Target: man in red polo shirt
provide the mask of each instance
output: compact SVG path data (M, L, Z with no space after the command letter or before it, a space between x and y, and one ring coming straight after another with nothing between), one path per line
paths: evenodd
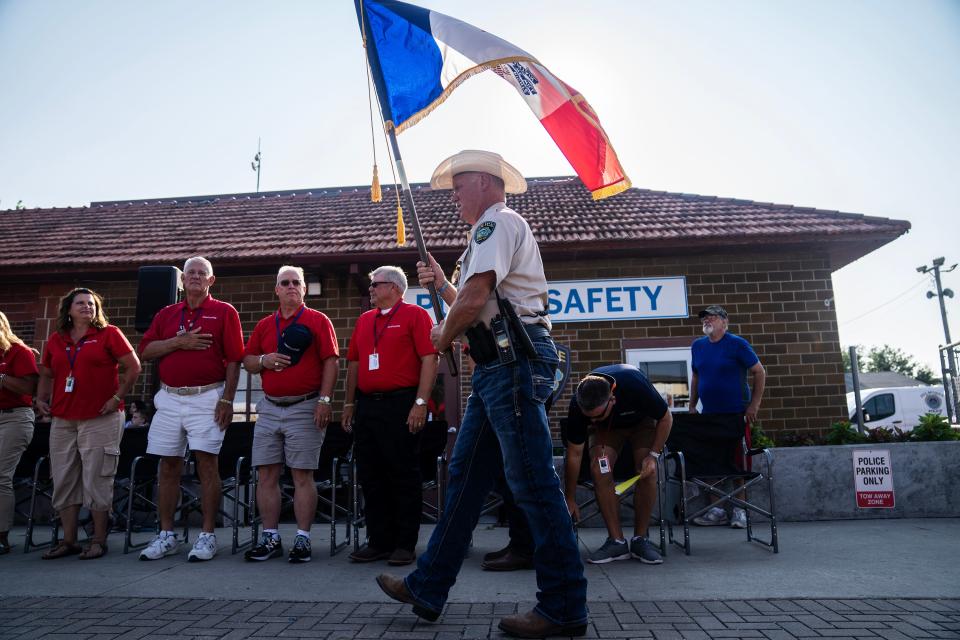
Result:
M419 456L420 432L425 424L428 398L435 381L438 359L430 338L433 322L423 308L402 302L408 281L402 270L392 266L383 266L370 273L370 300L374 308L359 317L349 344L346 395L343 413L343 428L350 431L355 421L355 448L359 479L363 489L369 538L368 544L349 556L354 562L370 562L383 559L396 566L411 564L415 560L422 505L422 486Z
M186 260L182 277L186 300L166 307L158 312L138 347L142 360L158 360L161 388L153 400L157 411L150 426L147 453L160 456L158 507L161 532L139 556L141 560L155 560L176 553L181 543L173 531L173 517L179 498L179 480L187 444L195 455L201 484L202 531L188 555L188 561L211 560L216 553L215 519L220 503L220 480L217 459L226 429L233 418L233 400L237 386L244 345L238 313L232 305L213 298L208 291L215 281L212 264L205 258L197 256Z
M257 504L264 528L259 544L245 553L245 560L261 561L280 556L283 551L278 529L281 499L279 485L280 474L284 463L291 469L294 485L294 509L298 530L287 560L294 563L310 562L311 558L310 529L315 516L318 495L313 473L317 468L326 428L332 418L331 397L337 376L339 351L334 327L325 314L307 307L303 301L306 285L302 267L282 266L278 273L275 291L280 303L279 310L259 321L248 342L243 362L244 368L253 373L260 373L265 397L257 405L258 417L254 433L252 464L258 469Z

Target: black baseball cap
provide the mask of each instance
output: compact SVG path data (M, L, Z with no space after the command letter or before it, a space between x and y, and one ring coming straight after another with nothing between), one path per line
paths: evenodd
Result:
M722 307L718 305L710 305L699 312L698 317L701 319L708 315L717 316L725 319L729 317L728 316L727 311Z
M289 356L291 361L291 366L296 365L300 359L312 342L312 334L308 327L301 324L295 323L285 329L281 335L280 342L277 351L280 354Z

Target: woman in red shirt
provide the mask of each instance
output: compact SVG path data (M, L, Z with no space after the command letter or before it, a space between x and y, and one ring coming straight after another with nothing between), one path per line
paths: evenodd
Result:
M15 502L12 479L20 459L33 437L34 415L32 408L32 397L36 391L38 374L34 351L13 333L6 316L0 311L0 556L10 552L8 533L13 522Z
M107 550L106 542L109 511L112 505L114 476L116 472L124 419L122 398L131 390L141 370L139 359L121 331L107 322L101 297L89 288L77 288L68 293L60 302L56 331L48 338L41 362L37 406L43 414L53 416L50 435L50 465L54 488L52 504L62 520L64 539L42 556L45 560L81 553L80 559L100 558ZM89 509L93 517L94 534L83 551L77 543L78 515L81 504ZM117 364L123 365L125 373L121 382Z

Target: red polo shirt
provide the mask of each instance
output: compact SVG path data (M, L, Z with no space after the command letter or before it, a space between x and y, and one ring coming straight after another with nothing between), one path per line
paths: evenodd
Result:
M53 373L51 413L54 417L70 420L85 420L98 417L103 406L119 389L118 360L134 349L120 330L111 324L102 329L90 328L76 345L68 334L56 332L49 336L40 362ZM71 372L69 353L73 359L72 374L74 378L73 392L65 392L66 379ZM119 409L124 409L121 402Z
M322 383L323 361L331 357L340 356L334 327L328 317L320 312L301 305L303 312L297 319L297 312L285 320L278 311L259 321L250 337L244 354L257 356L276 352L278 343L277 324L278 317L280 333L293 323L296 317L296 323L308 327L313 337L310 347L305 351L296 365L277 371L266 369L260 373L263 391L267 394L276 397L305 395L319 390Z
M203 350L176 350L159 359L160 380L166 385L174 387L206 385L224 381L226 376L226 363L242 361L244 347L241 326L237 311L232 305L215 299L208 294L197 309L191 310L185 301L168 306L158 312L137 348L141 354L152 341L175 338L182 325L186 331L201 326L201 333L212 334L212 345Z
M0 356L0 374L5 374L14 377L21 377L39 373L33 351L24 345L17 343L12 343L9 349ZM0 409L6 409L18 407L32 407L32 395L18 395L5 387L0 390Z
M399 389L418 386L423 356L437 353L430 339L430 333L433 323L428 313L419 306L407 304L401 301L393 314L389 311L383 315L380 309L372 309L359 317L349 343L347 360L358 362L358 389L364 393L388 392ZM379 369L369 371L369 356L374 352L375 330Z

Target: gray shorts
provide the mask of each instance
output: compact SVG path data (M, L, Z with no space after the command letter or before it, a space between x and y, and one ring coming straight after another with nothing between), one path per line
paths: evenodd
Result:
M287 407L279 407L265 398L257 403L258 418L255 425L252 455L252 466L258 466L281 463L291 468L314 470L318 468L319 457L325 433L314 424L314 412L316 401L306 400Z

